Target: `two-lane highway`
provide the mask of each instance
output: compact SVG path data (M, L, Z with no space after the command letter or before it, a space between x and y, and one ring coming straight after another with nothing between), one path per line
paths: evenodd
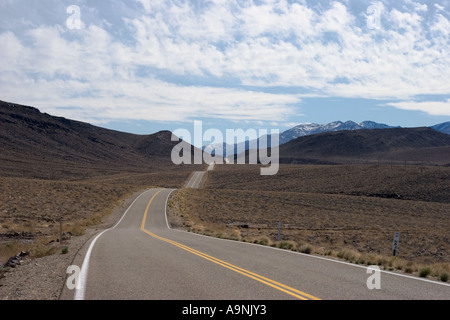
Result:
M171 230L167 222L166 211L167 199L174 190L162 189L153 189L145 192L136 199L116 226L104 232L87 244L75 263L82 267L80 278L80 289L71 291L65 287L61 299L86 299L219 300L336 299L450 299L450 285L385 272L381 272L381 289L368 289L367 280L373 274L368 272L366 267L344 263L318 257L252 244L213 238L176 230Z
M204 176L205 172L203 171L197 171L195 172L194 172L190 179L188 181L185 187L188 188L192 188L196 189L200 187L200 184Z

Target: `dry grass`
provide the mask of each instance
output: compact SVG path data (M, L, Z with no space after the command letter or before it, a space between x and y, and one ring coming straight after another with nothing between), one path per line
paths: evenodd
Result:
M97 225L123 201L137 191L153 187L164 187L177 188L181 186L192 170L166 171L165 172L141 174L124 173L108 176L103 176L75 181L57 180L45 180L24 178L0 177L0 263L6 263L7 259L21 251L29 251L32 256L37 257L55 253L55 241L59 239L60 225L59 220L63 218L63 232L69 232L74 236L82 235L87 227Z
M376 174L373 167L352 169L347 166L288 166L280 169L280 177L261 177L257 167L229 166L220 167L210 174L204 190L179 190L173 194L169 203L169 211L178 218L177 226L196 232L231 239L274 246L295 251L325 255L359 264L379 265L388 270L419 274L421 268L428 265L432 271L430 275L437 278L450 273L450 238L449 169L445 168L407 168L415 177L399 174L396 168L386 167L378 169ZM379 195L389 190L395 192L400 189L407 200L383 198ZM394 231L400 231L400 245L396 257L391 256ZM278 241L278 224L281 220L281 241ZM415 179L415 187L402 185ZM437 192L433 182L443 189ZM422 199L434 199L440 201L426 201ZM308 178L303 181L300 176Z

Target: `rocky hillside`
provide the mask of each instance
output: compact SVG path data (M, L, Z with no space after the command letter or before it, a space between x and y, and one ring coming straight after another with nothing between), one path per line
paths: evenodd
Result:
M281 146L280 151L280 163L293 163L335 162L339 163L366 159L386 161L402 161L433 164L445 164L450 163L450 136L429 128L392 128L380 130L362 130L329 132L306 136L295 139Z
M136 135L102 128L81 122L53 116L41 112L36 108L0 101L0 166L0 174L6 176L26 176L42 178L57 178L64 175L75 176L82 174L97 174L109 172L136 171L147 172L157 170L168 170L174 167L170 157L173 147L179 142L171 142L171 132L165 131L150 135Z

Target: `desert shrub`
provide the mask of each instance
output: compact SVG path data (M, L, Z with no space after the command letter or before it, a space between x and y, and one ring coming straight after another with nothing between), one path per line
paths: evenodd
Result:
M69 232L74 236L80 236L85 234L86 230L85 226L82 225L82 223L77 223L69 227Z
M354 252L348 249L343 249L337 253L337 257L348 261L353 261L358 260Z
M368 254L366 257L366 264L369 265L378 265L377 258L372 254Z
M232 233L227 237L229 240L239 241L240 240L240 236L238 234Z
M67 254L69 250L68 246L65 246L61 248L61 253L63 254Z
M442 273L440 276L440 280L444 282L447 282L448 280L449 275L446 273Z
M426 277L431 274L431 268L429 267L425 267L421 269L419 273L419 276L422 277Z
M31 252L31 256L38 258L46 256L53 255L56 251L57 253L57 248L53 246L47 247L49 246L44 246L40 245L42 246L36 246Z
M258 239L260 240L256 239L254 242L254 243L262 245L269 245L270 242L268 238L264 237L262 238Z
M295 244L291 242L287 241L282 241L278 244L278 248L288 250L294 250L295 248Z
M409 274L413 273L413 269L414 268L410 267L407 266L404 271L406 272L404 273L409 273Z
M303 245L299 247L298 251L302 253L309 254L313 253L312 252L312 250L311 246L307 245Z
M388 265L389 261L388 259L384 257L380 257L378 261L378 265L380 266L384 266Z

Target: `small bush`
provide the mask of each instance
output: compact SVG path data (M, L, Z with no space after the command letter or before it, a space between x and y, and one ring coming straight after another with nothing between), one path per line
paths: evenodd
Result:
M264 238L259 239L261 240L255 240L254 244L255 243L262 245L268 245L269 243L269 239L268 239L264 237Z
M413 271L412 267L406 267L405 269L405 273L409 273L409 274L413 273Z
M62 247L61 252L62 254L66 254L70 251L69 250L68 246L63 246L65 247Z
M366 265L378 265L378 261L376 257L372 254L368 254L366 257Z
M351 262L357 260L354 252L348 249L343 249L343 250L338 252L337 255L337 257Z
M295 245L292 243L287 241L283 241L279 243L278 246L281 249L289 250L293 250L295 249Z
M425 267L421 269L419 273L419 276L422 277L426 277L431 274L431 268L427 267Z
M51 247L41 246L37 246L32 250L31 255L37 258L52 255L56 252L57 252L57 248L53 246Z
M447 282L448 280L449 275L446 273L444 273L440 275L440 280L444 282Z
M312 250L312 248L310 246L306 245L302 245L298 250L299 252L307 254L311 254Z
M82 225L79 223L76 224L70 228L70 231L72 235L76 236L80 236L85 234L86 230L86 228Z
M390 261L386 258L385 257L381 257L380 259L379 257L378 265L380 266L384 266L388 265Z

